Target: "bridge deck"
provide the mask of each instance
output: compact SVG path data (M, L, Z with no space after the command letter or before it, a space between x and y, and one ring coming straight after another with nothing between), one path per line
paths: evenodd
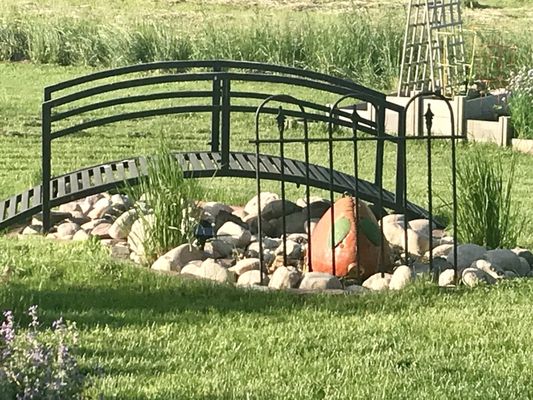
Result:
M82 169L53 178L51 182L51 205L56 206L94 194L123 187L126 183L135 184L139 177L147 175L147 160L144 156L102 164ZM214 176L256 178L256 155L252 153L230 152L229 165L223 169L220 152L183 152L174 154L186 177L210 177ZM24 221L42 210L41 184L0 202L0 230ZM268 155L260 155L260 179L281 180L306 185L306 164L302 161ZM309 186L341 193L346 192L355 195L356 180L353 176L333 170L333 185L330 186L330 169L309 163ZM359 179L359 198L368 202L379 203L380 189L370 182ZM398 205L393 194L383 189L383 206L399 212L404 212ZM410 202L407 205L407 213L412 217L427 218L428 214L426 210ZM284 174L281 173L282 162L284 166Z

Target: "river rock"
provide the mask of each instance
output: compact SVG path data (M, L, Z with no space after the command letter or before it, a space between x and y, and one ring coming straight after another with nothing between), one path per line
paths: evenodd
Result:
M250 270L246 272L239 276L237 282L237 286L246 287L256 285L269 285L269 277L265 274L263 274L262 279L262 284L261 281L261 272L258 270Z
M497 265L483 259L474 261L471 265L472 268L476 268L483 271L495 279L500 279L505 278L505 274L504 270Z
M525 259L526 259L530 266L530 268L533 268L533 253L529 250L521 248L516 248L512 250L516 255Z
M453 269L446 269L440 273L438 280L438 285L441 287L451 287L455 286L455 274Z
M288 259L294 260L298 260L301 258L302 254L302 246L298 243L292 240L286 240L286 254ZM284 245L283 241L282 241L279 247L275 250L274 255L279 256L284 254Z
M285 234L301 233L305 233L306 217L301 211L289 214L285 218ZM276 236L281 236L283 233L283 217L280 217L274 221L270 220L270 221L275 227L277 234Z
M249 245L251 238L251 232L239 225L233 222L226 222L217 232L217 238L233 246L241 248L245 248Z
M90 234L92 236L94 236L100 239L105 239L110 238L109 231L112 225L111 223L107 222L103 222L99 224L93 229L92 230Z
M152 214L150 214L137 219L132 225L127 241L132 251L141 257L145 255L144 243L146 240L148 231L155 221L155 216Z
M469 268L472 263L477 260L482 259L487 250L483 247L475 244L465 244L457 246L457 268L460 275L465 268ZM453 248L449 253L447 257L447 261L453 266L454 264L454 253Z
M467 286L472 288L477 286L483 283L492 284L496 282L494 278L478 268L474 268L468 267L463 270L462 275L462 282Z
M405 225L405 216L402 214L388 214L383 217L382 222L385 226L385 224L389 224L391 223L400 225L403 228Z
M296 288L302 276L301 272L296 268L291 266L287 267L285 266L281 266L275 270L270 279L269 286L271 288L280 290L281 289Z
M453 250L453 244L440 244L434 248L432 254L434 258L442 257L447 258L448 254ZM427 258L429 258L429 250L426 254Z
M97 219L101 218L112 208L112 204L110 200L104 197L100 199L94 204L92 208L87 215L92 219Z
M288 216L289 215L297 212L301 212L301 208L294 203L288 200L277 199L267 202L262 209L261 216L267 220L278 219L284 215ZM256 211L257 214L257 208ZM285 213L282 212L285 211Z
M76 232L73 236L72 240L75 241L85 241L89 239L90 237L90 236L85 230L81 229L80 230Z
M229 271L225 268L212 259L205 259L199 268L197 276L206 279L214 281L220 283L235 283L236 277L234 273Z
M66 222L57 226L57 231L56 231L58 238L62 239L69 236L72 237L77 231L81 229L79 225L75 223L70 222Z
M496 249L494 250L490 250L486 252L484 258L492 264L499 266L503 270L508 270L513 272L519 276L525 276L529 273L529 269L525 269L520 261L519 257L515 253L510 250L504 249Z
M59 211L65 213L69 213L71 214L76 212L82 212L81 204L77 201L72 201L67 203L59 205Z
M205 251L211 255L211 257L216 259L221 258L226 258L232 256L234 249L233 245L225 241L218 239L214 239L207 242L204 247Z
M279 196L277 194L268 192L261 192L259 197L256 195L245 205L244 210L247 214L253 214L258 215L258 201L260 201L261 210L264 210L267 204L275 200L279 200Z
M42 225L29 225L25 227L22 232L23 235L37 235L42 233L43 229Z
M435 229L436 226L433 222L431 230L430 227L429 220L427 219L416 219L414 220L408 221L408 225L411 230L427 237L431 236L434 228Z
M528 262L525 258L521 257L519 257L519 259L521 263L520 276L525 277L529 276L530 272L531 272L531 268Z
M309 290L315 290L338 289L343 289L342 282L336 277L332 275L326 273L318 272L309 272L304 275L299 287L300 289Z
M240 260L233 266L228 269L240 276L247 272L254 270L259 270L260 268L260 260L257 258L247 258Z
M180 272L182 267L195 260L205 260L206 256L204 252L195 246L185 243L169 251L157 259L152 265L151 269L162 271L173 271Z
M394 290L400 290L404 288L412 281L414 276L413 271L409 267L405 265L401 265L395 269L392 275L389 285L389 289Z
M137 218L137 212L134 208L121 214L113 223L109 230L109 237L116 239L126 239L130 232L133 224Z
M392 275L388 273L384 273L382 278L382 273L376 273L368 278L363 282L362 286L368 289L375 291L381 291L389 289L390 282L392 278Z

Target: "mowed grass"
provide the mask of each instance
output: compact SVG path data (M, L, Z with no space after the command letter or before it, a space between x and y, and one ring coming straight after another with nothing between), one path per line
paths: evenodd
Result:
M533 280L508 281L493 287L480 287L475 290L440 290L421 281L400 293L371 294L360 296L303 296L286 293L264 293L159 275L125 264L111 262L97 244L58 245L40 239L23 241L3 239L0 243L0 262L10 266L13 272L7 284L0 285L0 308L14 308L17 319L27 323L23 312L30 304L38 304L46 327L60 314L77 323L80 334L81 365L90 376L89 398L149 399L208 399L220 398L249 399L414 399L524 399L533 397L531 360L533 356L530 303Z

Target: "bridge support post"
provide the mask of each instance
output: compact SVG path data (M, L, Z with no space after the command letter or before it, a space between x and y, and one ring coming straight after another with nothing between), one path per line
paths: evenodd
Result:
M212 152L218 152L220 144L220 108L221 86L220 76L218 74L213 77L212 94L212 105L213 107L211 125L212 123L211 134L211 141L210 143ZM215 66L213 71L216 73L221 71L221 67Z
M50 213L51 209L51 204L50 199L51 195L50 191L51 171L51 133L50 106L45 102L42 106L42 212L43 234L49 231L51 227Z
M222 169L227 169L229 166L230 140L230 119L231 103L230 94L231 88L230 81L227 77L222 80L222 100L221 143L221 153Z

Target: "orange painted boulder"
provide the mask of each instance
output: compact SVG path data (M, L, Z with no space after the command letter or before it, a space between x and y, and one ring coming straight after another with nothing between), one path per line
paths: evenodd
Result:
M389 245L381 234L380 228L372 212L364 202L359 200L357 210L355 206L356 200L351 197L344 197L334 202L334 218L333 237L332 232L331 207L321 218L311 234L311 244L308 258L311 262L312 271L329 273L341 277L349 277L365 279L380 271L380 264L385 272L391 268ZM381 260L381 246L383 242L383 260ZM334 255L334 265L332 253Z

